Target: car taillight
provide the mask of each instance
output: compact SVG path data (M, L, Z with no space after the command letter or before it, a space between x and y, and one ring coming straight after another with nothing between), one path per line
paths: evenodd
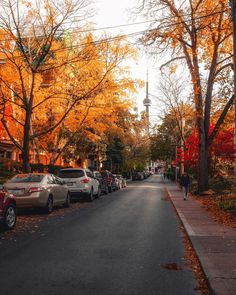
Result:
M6 189L3 185L2 190L3 192L7 192L7 187Z
M32 187L29 189L29 193L40 192L44 189L41 187Z
M90 181L90 179L89 178L85 178L80 181L83 183L89 183Z

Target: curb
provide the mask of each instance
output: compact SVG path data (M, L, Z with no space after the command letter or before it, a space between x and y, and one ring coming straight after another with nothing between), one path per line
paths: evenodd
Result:
M210 294L214 295L215 294L213 290L209 281L209 277L206 273L202 264L203 264L201 259L200 258L200 257L202 253L202 249L198 242L196 238L194 238L195 234L195 233L190 225L184 216L181 211L176 208L172 199L172 196L167 187L164 187L164 191L167 193L173 207L179 220L183 226L184 230L184 231L190 242L198 260L199 264L206 281L208 287L210 292Z

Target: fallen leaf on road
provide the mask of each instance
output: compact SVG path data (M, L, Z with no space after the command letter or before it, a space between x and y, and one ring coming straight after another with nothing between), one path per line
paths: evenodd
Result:
M161 264L160 266L166 269L171 270L176 270L174 271L178 270L181 270L182 269L181 266L180 266L175 263L169 263L167 264Z

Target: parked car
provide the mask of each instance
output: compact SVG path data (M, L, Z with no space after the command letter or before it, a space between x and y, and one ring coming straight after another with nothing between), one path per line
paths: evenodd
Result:
M125 188L127 185L126 179L121 175L119 173L117 176L120 180L121 184L121 188Z
M101 193L101 189L99 183L99 181L95 178L93 174L89 169L77 168L64 168L66 169L61 169L59 172L59 177L61 177L66 183L68 187L71 197L76 198L82 198L85 196L88 201L93 201L95 196L99 197Z
M100 185L101 191L101 193L108 194L109 190L108 185L104 178L102 176L100 172L98 171L93 171L93 174L95 178L96 179L98 180Z
M119 175L113 174L114 179L115 183L115 190L117 190L121 189L122 186L120 177L117 176Z
M35 207L41 207L45 209L47 213L52 213L54 206L60 205L64 205L66 207L70 207L70 195L67 187L63 181L55 175L48 173L28 173L26 174L18 174L9 180L4 184L4 189L16 197L16 206L20 208Z
M147 170L146 170L143 172L146 179L147 178L151 175L151 172Z
M132 180L143 180L144 178L144 176L142 172L133 172L132 175Z
M106 170L104 171L100 171L101 174L104 181L107 185L108 187L108 191L111 192L115 190L116 189L116 185L115 180L113 175L110 171Z
M16 200L14 196L13 195L3 191L0 191L0 223L3 227L5 230L13 229L16 223Z

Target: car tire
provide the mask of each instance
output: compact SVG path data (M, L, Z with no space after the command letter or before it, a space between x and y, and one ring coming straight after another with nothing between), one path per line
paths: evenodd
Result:
M47 203L45 209L46 213L48 214L52 213L53 209L53 197L50 195L48 198Z
M94 196L93 189L92 187L88 196L88 201L91 202L94 200Z
M97 197L98 199L101 195L101 187L100 186L98 188Z
M106 196L109 192L109 189L107 185L105 188L104 194L105 192Z
M67 193L66 202L65 200L64 206L65 208L69 208L70 206L71 200L70 195L71 194Z
M11 204L10 203L6 209L4 216L3 225L6 230L10 230L13 229L16 223L16 209L15 205Z

